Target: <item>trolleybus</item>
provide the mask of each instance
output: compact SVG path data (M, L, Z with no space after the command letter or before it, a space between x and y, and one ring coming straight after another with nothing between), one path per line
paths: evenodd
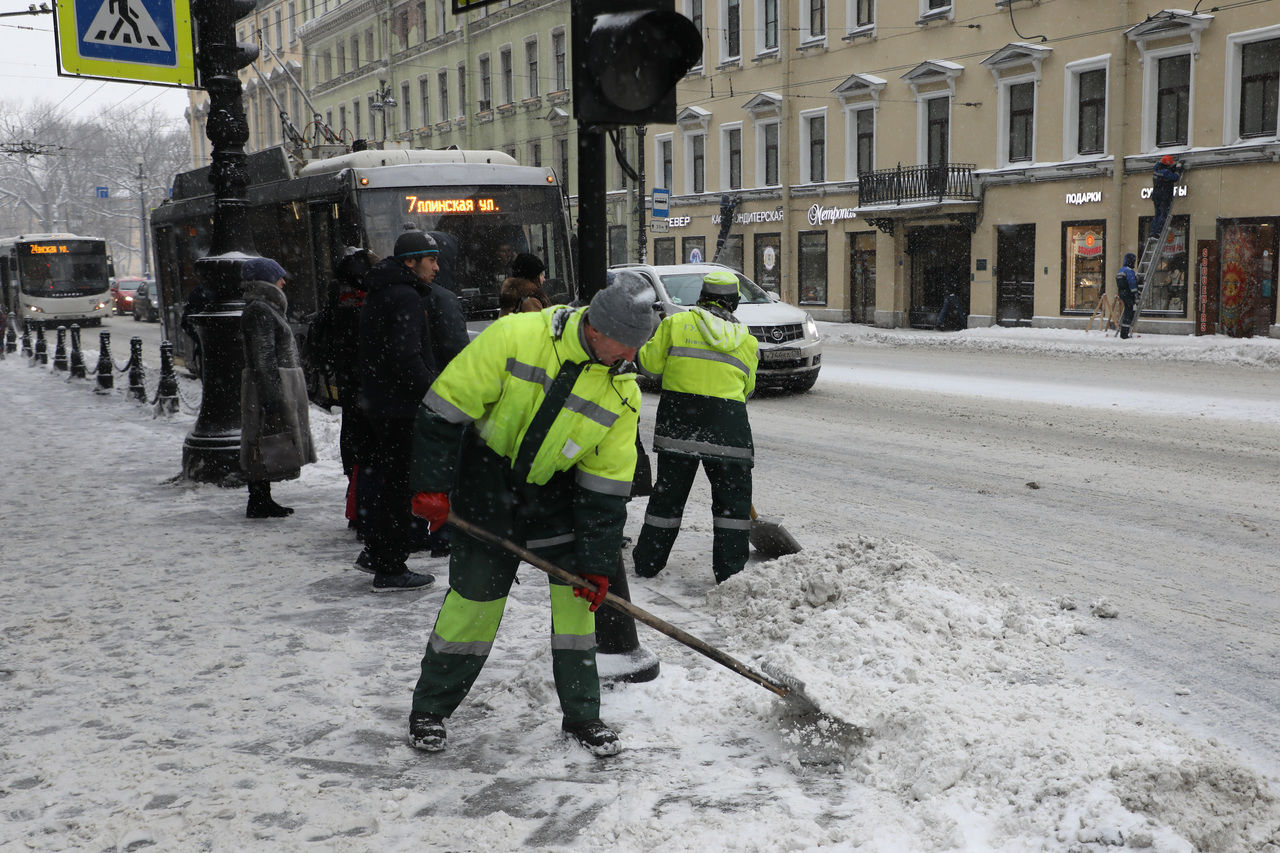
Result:
M98 324L111 313L110 281L113 271L104 239L83 237L67 233L41 233L0 238L0 298L13 321L20 325L25 321L47 326L65 325L71 323Z
M367 150L296 164L278 147L249 155L248 218L257 253L277 260L292 276L287 290L289 318L305 355L309 324L320 310L335 303L341 290L334 269L351 247L364 247L380 257L390 254L397 236L408 228L432 232L442 244L441 272L436 280L459 295L469 321L497 316L499 287L516 253L531 252L547 264L546 292L556 302L570 302L576 294L574 265L571 259L567 195L551 168L521 166L505 152L472 150ZM209 254L214 208L207 167L176 176L172 195L151 217L165 332L179 358L189 358L193 342L179 329L184 304L197 283L195 260ZM309 384L316 403L331 403L329 383L317 375L318 366L307 365Z

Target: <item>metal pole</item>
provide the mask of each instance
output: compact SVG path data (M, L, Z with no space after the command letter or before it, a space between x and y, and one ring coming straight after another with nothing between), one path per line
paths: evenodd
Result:
M637 143L636 170L638 178L637 183L637 248L636 255L638 263L645 263L647 258L647 225L645 213L646 190L645 147L646 126L639 125L635 127Z
M606 168L606 150L603 130L585 127L580 124L578 136L578 199L579 227L578 231L579 287L580 297L583 302L589 302L596 292L604 287L607 268L607 236L605 172Z
M242 87L234 64L243 57L235 37L235 3L211 1L194 5L199 35L197 62L201 83L211 98L205 131L212 145L209 179L214 191L214 215L209 255L195 261L197 277L212 293L212 300L205 310L192 315L201 345L203 390L198 417L183 446L183 474L191 480L228 485L240 484L239 455L241 413L239 392L243 358L239 317L242 307L240 268L246 257L256 255L248 215L247 190L248 177L244 147L250 133L242 104Z
M145 187L144 162L142 157L137 158L138 172L139 217L141 237L141 276L147 278L149 270L149 253L145 196Z

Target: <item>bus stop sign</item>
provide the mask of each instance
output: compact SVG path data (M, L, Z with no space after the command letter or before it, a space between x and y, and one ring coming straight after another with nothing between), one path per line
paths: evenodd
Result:
M189 0L57 0L55 9L57 44L60 75L140 82L174 86L194 86L196 82L194 45Z

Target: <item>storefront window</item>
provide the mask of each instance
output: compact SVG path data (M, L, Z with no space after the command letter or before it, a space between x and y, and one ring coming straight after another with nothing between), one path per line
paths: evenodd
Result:
M823 231L810 231L799 233L799 290L801 303L826 305L827 300L827 233Z
M1091 312L1096 307L1099 294L1108 274L1105 246L1106 220L1097 220L1085 222L1064 223L1062 248L1063 260L1063 282L1062 313Z
M1143 306L1143 314L1164 314L1180 317L1186 316L1188 301L1188 248L1187 243L1190 216L1173 216L1164 252L1146 285ZM1139 245L1146 245L1151 217L1141 217L1139 221L1139 233L1144 237Z
M781 235L777 233L761 233L754 236L754 280L763 288L771 292L780 294L780 281L781 265L780 261L781 245Z
M669 265L677 263L676 254L676 241L674 237L655 238L653 249L653 263L656 265Z
M701 236L687 237L682 238L682 256L685 263L700 263L704 262L708 259L706 255L706 238Z

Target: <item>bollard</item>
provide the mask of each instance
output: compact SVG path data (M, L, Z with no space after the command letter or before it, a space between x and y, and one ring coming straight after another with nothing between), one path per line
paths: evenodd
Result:
M651 681L658 677L660 670L660 662L656 654L641 645L638 638L634 618L613 608L602 607L596 614L597 667L601 683L637 683ZM619 558L619 570L609 588L609 592L630 601L625 565L620 553Z
M99 357L96 368L97 385L95 391L99 393L105 393L114 387L114 369L109 348L110 333L105 331L100 333L100 348Z
M81 331L78 324L73 324L70 328L70 377L75 378L86 378L86 369L81 348Z
M56 333L56 343L53 364L54 370L66 371L69 367L66 345L66 337L67 327L58 325Z
M37 324L35 328L36 330L36 341L34 350L35 364L48 365L48 347L44 333L44 328L42 324Z
M162 342L160 346L161 356L161 374L156 398L155 411L156 415L163 414L171 415L179 411L179 390L173 364L173 344L167 340Z
M24 320L21 341L21 355L33 361L35 357L31 339L31 320Z
M12 323L6 323L5 338L5 343L4 348L7 353L13 353L17 351L17 335L14 327Z
M146 402L145 371L142 361L142 339L134 336L131 340L131 351L128 376L129 386L128 393L140 402Z

